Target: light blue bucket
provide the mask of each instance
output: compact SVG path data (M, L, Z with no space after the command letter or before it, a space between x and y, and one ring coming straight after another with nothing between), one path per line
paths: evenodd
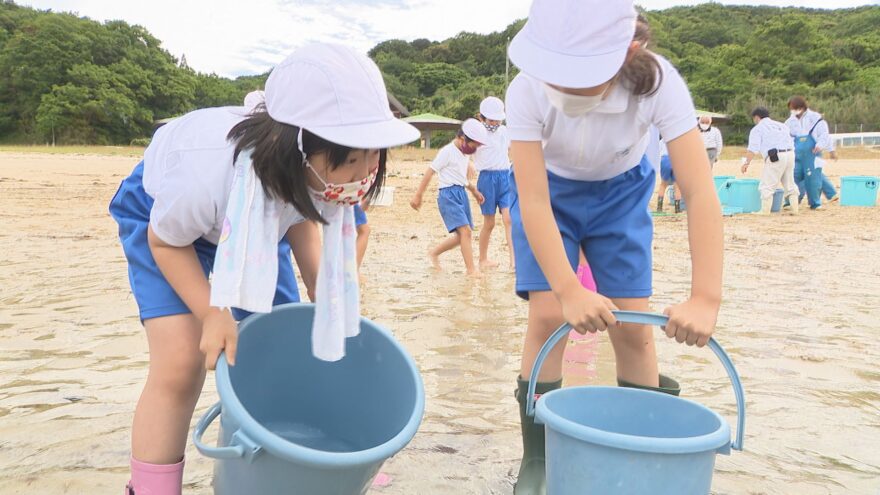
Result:
M715 176L713 178L715 189L718 195L721 205L726 205L728 201L728 190L727 185L729 181L737 179L735 176L727 175L721 175Z
M742 207L744 213L751 213L760 211L761 207L761 199L759 189L759 180L753 179L737 179L726 182L727 196L727 205L734 207Z
M220 402L209 409L197 424L192 436L194 444L202 454L215 459L214 490L215 495L271 494L336 495L365 493L384 461L406 446L418 429L424 410L424 389L414 361L387 330L363 318L359 336L347 339L345 357L337 362L323 362L312 356L310 336L315 306L308 304L288 304L276 307L272 313L252 315L240 324L236 365L230 368L223 354L218 362L216 376ZM221 420L218 447L203 444L202 436L209 425L220 414Z
M731 444L730 427L720 415L702 405L674 396L646 390L618 387L572 387L555 390L527 403L527 414L536 416L536 421L545 424L547 495L613 495L636 494L669 495L705 495L710 491L716 453L729 454L731 449L742 450L745 421L745 399L739 377L730 359L713 338L707 343L723 364L733 384L738 409L737 440ZM570 331L570 325L564 325L553 334L538 354L530 378L528 398L534 397L537 378L544 361L552 350ZM662 326L668 321L665 316L647 313L615 311L617 321Z
M780 212L783 206L784 196L785 191L782 189L776 189L772 198L771 208L771 212Z
M845 176L841 177L840 204L843 206L866 206L871 207L875 206L877 199L879 177L867 176Z

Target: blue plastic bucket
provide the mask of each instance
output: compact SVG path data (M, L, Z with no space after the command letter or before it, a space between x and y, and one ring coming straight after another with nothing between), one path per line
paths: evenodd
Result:
M730 449L742 450L745 420L745 398L738 375L728 356L713 338L708 345L721 360L734 386L738 410L737 440L731 444L730 427L720 415L702 405L677 397L652 391L618 387L572 387L555 390L527 402L527 414L536 416L536 421L545 425L545 457L548 495L611 495L634 494L670 495L705 495L710 491L716 453L729 454ZM563 325L544 345L535 361L530 379L528 397L533 397L540 368L549 353L570 330L570 325ZM614 314L620 322L665 325L667 318L661 315L619 311Z
M755 179L736 179L727 182L727 205L735 207L742 207L744 213L758 212L761 208L761 200L759 190L759 181Z
M772 199L771 212L777 212L781 211L783 205L784 195L785 190L781 189L776 189Z
M840 204L843 206L875 206L877 200L878 182L878 177L868 176L845 176L841 178Z
M722 205L726 205L728 200L728 192L727 183L732 180L735 180L736 176L724 175L716 176L713 177L715 188L719 198L719 200Z
M194 444L202 454L215 459L214 493L218 495L271 494L277 493L319 495L364 494L384 461L406 446L418 429L424 411L424 389L414 361L388 331L366 319L362 320L360 335L346 340L346 357L337 362L325 362L312 357L311 334L314 306L310 304L289 304L276 307L272 313L252 315L240 324L236 365L230 368L223 354L218 361L216 379L220 402L209 409L198 423L192 435ZM220 414L221 420L218 447L210 447L202 442L202 436L209 425Z

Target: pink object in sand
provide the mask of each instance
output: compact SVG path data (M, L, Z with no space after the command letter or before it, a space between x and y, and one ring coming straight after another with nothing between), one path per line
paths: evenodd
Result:
M586 365L595 360L598 351L596 346L598 342L596 334L587 334L583 335L573 330L569 334L570 343L566 346L563 358L563 369L565 375L589 378L591 373ZM597 287L590 268L588 264L581 264L577 270L577 276L582 286L591 291L596 292Z
M384 487L390 485L392 480L391 476L380 472L374 479L371 486L374 488L379 488Z
M184 459L175 464L160 465L142 462L131 457L131 479L125 490L125 495L180 495L182 491L182 482L184 466Z

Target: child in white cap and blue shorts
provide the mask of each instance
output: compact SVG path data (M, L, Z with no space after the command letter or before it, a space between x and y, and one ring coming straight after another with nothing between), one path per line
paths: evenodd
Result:
M466 191L470 191L479 204L483 203L484 197L468 179L469 159L488 139L488 134L482 123L474 119L468 119L462 125L455 138L441 149L424 174L423 178L410 204L416 211L421 208L424 193L436 173L439 180L438 207L446 229L451 235L429 251L429 257L435 270L440 270L439 259L440 255L456 247L460 247L468 275L476 276L480 273L478 267L474 264L472 248L472 237L473 221L468 197Z
M474 155L474 164L479 175L476 187L486 199L481 205L483 220L480 232L479 249L480 268L494 267L498 264L488 258L488 251L491 234L496 224L496 212L501 214L508 246L510 267L513 268L515 263L512 247L510 209L511 198L510 189L510 170L511 166L508 154L510 142L506 127L503 123L505 116L503 100L490 95L481 102L478 117L489 133L487 143L480 147Z
M559 325L568 321L579 333L608 330L616 354L618 384L677 394L677 383L659 374L651 327L639 325L618 325L612 310L648 311L652 287L652 219L647 207L655 186L655 171L645 156L651 124L656 126L666 141L673 169L688 209L693 278L689 299L668 309L667 335L690 345L704 346L713 333L721 298L722 242L721 214L705 150L694 119L695 110L685 82L667 60L645 48L646 33L637 30L637 15L631 0L534 0L526 24L510 43L509 58L521 70L508 88L506 99L507 121L514 172L512 214L517 294L529 302L529 315L518 385L524 451L515 494L545 493L543 428L525 414L527 383L537 352ZM548 357L538 377L538 394L560 387L564 341ZM599 292L587 291L575 274L581 248L589 261Z
M125 494L180 495L184 465L183 457L192 415L208 369L213 369L220 353L225 352L228 365L235 365L238 319L245 315L233 308L269 313L273 305L300 300L289 255L292 249L311 300L323 290L317 264L330 262L321 252L317 223L336 228L354 224L352 206L378 192L385 178L386 148L416 141L419 131L394 117L389 109L385 85L377 66L367 57L340 45L314 44L299 49L270 72L264 95L245 106L201 109L185 115L159 129L133 173L123 181L108 208L119 226L119 236L128 265L128 277L149 344L150 362L147 380L135 411L132 430L131 475ZM316 314L333 310L331 299L318 296ZM354 256L345 255L337 263L354 266ZM353 244L351 235L342 238L348 247Z

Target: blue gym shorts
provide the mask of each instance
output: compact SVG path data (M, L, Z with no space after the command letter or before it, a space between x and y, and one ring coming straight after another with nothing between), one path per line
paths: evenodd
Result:
M156 264L148 245L147 232L153 200L143 189L143 161L135 167L129 177L123 180L109 207L110 213L118 225L119 236L128 265L128 272L131 289L138 306L141 320L191 312L164 277ZM283 237L278 246L279 268L274 305L300 301L299 293L291 259L291 251L287 239ZM211 272L217 247L204 239L198 239L193 245L202 268L207 277ZM233 314L238 321L251 314L233 307Z
M583 248L597 284L599 293L610 298L646 298L652 294L652 255L653 221L648 209L648 203L653 194L656 172L645 157L637 166L611 179L600 181L582 181L566 179L547 172L552 209L561 234L567 257L573 271L577 269L579 248ZM512 233L516 266L516 293L526 300L530 291L549 291L551 288L531 250L524 231L515 181L512 176Z
M459 227L466 226L473 228L473 222L468 195L464 187L460 185L455 185L442 188L439 191L437 200L440 213L446 228L449 233L455 232Z
M480 172L477 183L477 188L485 199L484 203L480 206L482 215L495 215L497 211L510 208L511 204L510 181L510 170L486 170Z

